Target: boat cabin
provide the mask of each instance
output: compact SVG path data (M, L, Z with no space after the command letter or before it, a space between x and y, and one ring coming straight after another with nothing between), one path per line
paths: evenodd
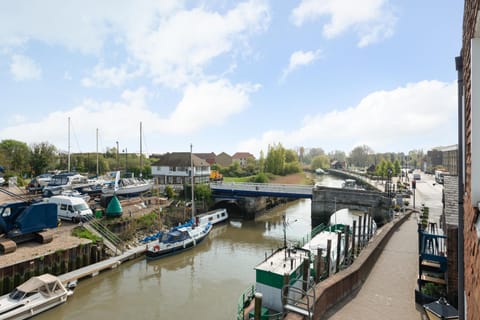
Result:
M310 251L300 248L280 248L254 268L256 272L256 291L263 294L262 306L275 311L279 312L283 310L282 297L282 289L284 285L284 277L288 275L288 281L289 285L301 289L303 282L303 265L306 259L310 257ZM301 296L293 297L299 293L293 291L289 291L289 299L297 299Z

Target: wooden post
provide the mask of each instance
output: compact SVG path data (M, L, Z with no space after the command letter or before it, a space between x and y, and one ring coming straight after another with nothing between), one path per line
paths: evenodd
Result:
M327 256L326 263L327 273L327 277L331 276L330 275L330 271L331 253L331 239L328 239L327 242Z
M320 275L322 274L323 270L323 261L322 255L323 251L322 248L317 248L317 254L315 262L316 273L315 274L315 281L317 284L320 280Z
M257 320L261 320L261 316L262 300L263 296L262 293L256 292L254 296L255 296L254 313L254 319Z
M287 273L285 273L283 279L283 284L282 301L282 305L286 305L287 303L288 292L289 280L289 274Z
M360 215L359 219L358 236L358 246L357 255L358 255L362 248L361 234L362 228L362 218Z
M367 217L367 213L364 213L363 218L363 223L362 228L363 226L362 235L362 247L365 247L366 245L366 233Z
M370 214L370 209L368 209L368 216L367 218L368 222L367 220L368 225L367 232L367 241L369 241L372 236L372 216Z
M356 220L353 220L352 240L352 262L355 258L356 250L356 244L355 240L356 234Z
M341 242L341 238L342 234L341 233L337 233L337 248L336 263L336 267L335 272L338 273L340 269L340 258L341 254L340 250Z
M310 259L308 258L304 258L303 271L303 283L302 288L305 293L307 292L308 288L309 273L310 265Z
M345 227L345 261L348 263L350 263L350 259L349 258L350 254L349 247L349 239L350 227L351 226L347 225Z

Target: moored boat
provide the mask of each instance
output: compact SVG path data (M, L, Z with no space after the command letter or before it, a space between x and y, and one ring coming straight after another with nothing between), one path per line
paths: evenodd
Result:
M9 294L0 297L0 319L26 319L52 308L67 301L67 297L74 293L65 287L58 278L50 274L43 274L43 275L31 278L16 288Z
M102 194L105 196L113 196L114 194L118 196L132 196L141 194L148 191L152 188L152 182L147 180L136 178L123 178L118 180L118 184L116 186L114 181L106 184L102 189Z
M158 241L151 242L147 244L146 256L147 260L152 260L162 258L171 255L176 254L194 247L203 241L209 234L212 228L212 224L207 222L203 224L197 225L192 222L192 223L173 228L169 232L163 233Z
M213 225L224 221L228 219L228 213L226 209L225 208L222 208L210 211L209 211L205 213L197 215L196 218L197 224L204 224L209 222Z

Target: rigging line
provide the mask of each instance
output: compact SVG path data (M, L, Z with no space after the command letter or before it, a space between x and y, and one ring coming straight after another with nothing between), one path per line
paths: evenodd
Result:
M70 125L71 127L71 131L73 132L74 138L77 144L77 147L79 151L79 153L82 153L79 142L74 129L73 126L72 121Z

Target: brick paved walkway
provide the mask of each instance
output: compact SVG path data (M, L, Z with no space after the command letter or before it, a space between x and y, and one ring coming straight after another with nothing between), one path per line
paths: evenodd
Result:
M427 319L423 312L423 308L416 305L414 298L414 291L418 274L417 224L415 214L412 214L408 220L401 225L388 242L367 279L359 291L342 304L336 307L327 314L325 318L332 320L362 320L381 319L392 320Z

